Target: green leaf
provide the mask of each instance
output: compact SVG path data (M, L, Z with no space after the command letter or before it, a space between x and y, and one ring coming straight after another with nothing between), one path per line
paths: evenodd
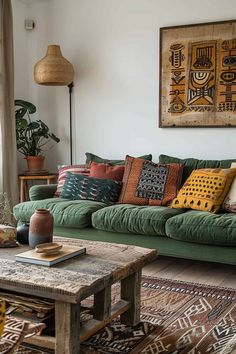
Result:
M15 111L15 116L17 120L23 118L27 111L25 108L19 108L19 109Z
M25 146L25 142L21 141L23 142L17 142L17 149L19 149Z
M40 126L37 122L33 121L28 124L28 129L31 130L35 130L39 128Z
M27 110L29 114L32 114L36 112L36 106L33 104L27 101L21 100L17 99L19 100L15 100L15 104L16 108L17 106L22 107L26 112Z
M51 132L50 137L57 143L61 142L59 141L61 140L57 137L52 133Z
M28 125L28 121L26 119L22 118L21 119L17 119L16 122L16 129L26 129Z
M15 106L16 132L17 148L19 152L26 156L36 156L40 154L44 146L52 140L57 143L61 140L49 131L49 127L41 120L32 121L30 115L36 112L36 107L31 103L27 101L21 100L15 100Z

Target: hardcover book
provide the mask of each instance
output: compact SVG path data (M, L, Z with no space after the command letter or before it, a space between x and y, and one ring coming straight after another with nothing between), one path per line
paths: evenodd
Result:
M47 255L38 253L34 250L30 250L16 255L15 260L21 262L28 263L46 266L52 266L56 264L77 256L86 253L86 248L82 247L74 246L63 245L62 249L56 254L52 255Z

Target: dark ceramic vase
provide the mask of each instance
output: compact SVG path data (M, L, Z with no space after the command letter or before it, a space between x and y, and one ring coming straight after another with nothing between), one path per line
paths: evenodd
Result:
M53 217L47 209L37 209L30 219L29 236L29 243L30 247L34 248L35 246L39 244L52 242L53 236Z
M26 224L23 224L17 227L17 233L16 238L17 236L17 241L21 244L28 244L29 242L29 223L24 223Z

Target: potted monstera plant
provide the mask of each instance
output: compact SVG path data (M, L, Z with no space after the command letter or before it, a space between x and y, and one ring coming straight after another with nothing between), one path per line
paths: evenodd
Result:
M46 124L41 120L37 120L35 121L31 119L31 115L35 113L36 109L35 105L27 101L17 99L15 102L16 135L17 147L18 151L25 156L28 166L28 171L33 173L39 172L43 170L43 165L45 157L42 154L43 151L53 146L54 145L49 143L58 143L60 140L56 135L51 132Z

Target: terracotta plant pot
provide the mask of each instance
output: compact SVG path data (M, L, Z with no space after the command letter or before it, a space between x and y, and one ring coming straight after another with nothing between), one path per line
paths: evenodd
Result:
M26 156L25 158L27 162L28 167L28 171L31 172L39 172L43 170L43 166L45 158L45 157L40 155L38 156Z

